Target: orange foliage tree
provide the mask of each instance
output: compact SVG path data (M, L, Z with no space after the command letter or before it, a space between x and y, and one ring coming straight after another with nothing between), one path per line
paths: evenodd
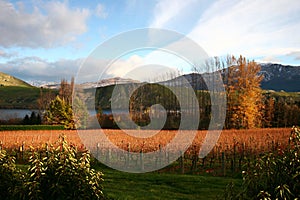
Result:
M238 59L233 56L229 57L228 55L227 62L228 68L226 69L225 80L227 95L227 107L226 128L251 128L260 127L262 123L262 110L263 106L262 97L262 91L260 87L260 83L263 77L259 75L260 69L260 65L253 61L249 61L244 57L240 56Z

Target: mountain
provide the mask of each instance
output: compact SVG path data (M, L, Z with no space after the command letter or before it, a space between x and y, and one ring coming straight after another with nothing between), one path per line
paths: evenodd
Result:
M13 76L0 72L0 86L10 86L27 87L32 87L32 86L24 81L21 80Z
M261 64L261 70L260 72L264 77L263 81L262 79L261 87L266 90L272 90L279 91L283 90L287 92L300 92L300 66L293 66L277 64L268 63L266 64Z
M88 82L82 83L77 85L78 88L84 89L88 89L102 87L118 84L123 84L136 83L140 83L139 81L127 78L113 77L115 78L110 78L101 80L97 82ZM43 84L39 86L45 88L50 89L59 89L60 87L60 83L49 83L47 84Z
M101 80L97 82L88 82L80 84L80 87L84 89L91 88L103 87L118 84L125 84L136 83L140 83L140 81L135 80L127 78L113 77L115 78L110 78Z
M52 89L56 89L61 85L59 84L44 85L42 88L34 87L23 81L7 74L0 72L0 108L37 108L37 100L39 97L41 88L45 93ZM260 73L264 76L261 86L264 90L272 90L279 91L283 90L287 92L300 92L300 66L288 66L270 63L268 64L261 64L261 69ZM93 82L89 82L78 85L87 91L93 88L97 88L103 89L100 93L106 98L102 98L104 101L109 103L109 95L114 87L111 87L117 83L122 84L139 83L139 81L117 77ZM190 73L166 81L160 82L160 84L172 87L186 87L189 83L195 90L207 90L207 87L203 78L203 75L195 73ZM14 87L2 87L4 86L16 86ZM94 93L90 92L91 96Z
M285 65L270 63L262 63L260 72L264 77L261 83L262 89L267 90L281 91L282 90L288 92L300 92L300 66L293 66ZM189 83L195 90L207 90L207 87L203 78L203 75L196 73L190 73L165 81L159 83L168 86L181 86L185 87ZM88 82L80 84L79 86L84 89L102 87L118 84L141 83L139 81L131 79L127 79L118 77L113 77L115 78L104 79L97 82ZM13 86L32 87L28 83L9 75L0 72L0 85L5 86ZM52 83L54 84L40 85L44 88L53 89L58 89L61 85L58 83Z
M191 74L187 74L180 76L179 76L170 80L164 81L158 83L160 84L171 87L190 87L190 86L195 90L207 90L207 87L202 74L194 73L189 73Z
M261 88L265 90L283 91L290 92L300 92L300 66L293 66L277 64L269 63L267 64L261 64L261 69L260 74L264 76L264 77L261 83ZM189 83L194 89L199 90L207 90L207 87L203 78L203 74L194 73L183 75L167 81L161 82L161 84L168 86L187 86ZM223 80L227 73L222 72Z

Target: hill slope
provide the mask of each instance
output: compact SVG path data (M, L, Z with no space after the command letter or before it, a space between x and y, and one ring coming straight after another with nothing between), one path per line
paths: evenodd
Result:
M38 108L37 99L39 98L40 94L40 88L35 87L29 84L24 81L17 78L13 76L0 72L0 109L36 109ZM44 92L48 92L48 89L43 89Z
M0 72L0 86L10 86L27 87L32 87L32 86L24 81L21 80L17 78L10 75L6 74L2 72Z

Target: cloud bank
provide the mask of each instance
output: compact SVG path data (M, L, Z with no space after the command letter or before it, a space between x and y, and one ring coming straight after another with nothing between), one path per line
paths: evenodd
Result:
M69 79L73 76L75 76L80 65L83 59L67 60L62 59L54 62L50 62L46 60L42 59L38 57L26 57L24 58L20 58L14 59L6 63L0 63L0 71L10 74L29 82L32 80L44 81L48 81L50 82L54 81L58 82L62 79Z
M6 1L0 0L0 31L1 35L0 40L0 46L5 47L15 47L46 48L50 48L58 45L62 45L75 40L77 36L87 31L87 20L90 14L89 10L78 8L74 9L70 8L67 2L46 2L41 5L34 5L31 12L28 11L24 4L18 2L17 6Z

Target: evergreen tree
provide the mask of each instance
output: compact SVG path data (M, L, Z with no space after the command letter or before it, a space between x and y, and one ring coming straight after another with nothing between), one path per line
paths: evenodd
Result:
M37 124L37 117L34 111L32 111L31 114L30 119L30 123L28 124L33 125Z
M23 119L23 123L24 125L28 125L30 123L30 119L28 115L27 116L27 113Z
M45 114L45 119L49 124L60 125L65 125L63 126L67 129L75 129L75 124L73 118L73 112L70 104L68 103L63 99L62 99L58 96L53 100L51 101L49 106Z
M36 124L42 124L42 122L41 115L39 114L37 115Z

